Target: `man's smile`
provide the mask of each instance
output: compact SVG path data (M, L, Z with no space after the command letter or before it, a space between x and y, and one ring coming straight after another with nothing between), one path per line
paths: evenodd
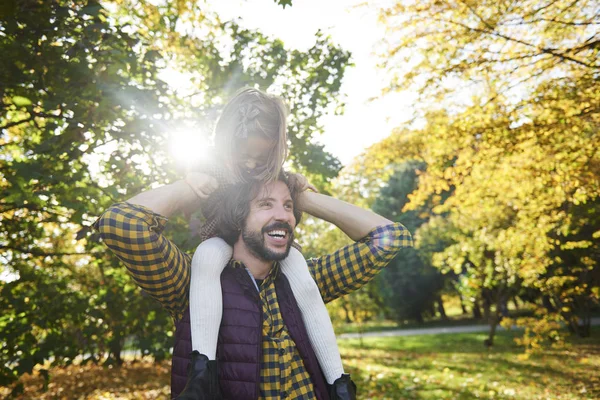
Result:
M282 230L274 230L266 233L271 237L280 238L285 238L287 234L287 232Z
M277 222L267 227L263 228L263 232L267 237L267 242L279 247L280 246L284 246L288 244L290 235L292 230L290 225L282 222Z

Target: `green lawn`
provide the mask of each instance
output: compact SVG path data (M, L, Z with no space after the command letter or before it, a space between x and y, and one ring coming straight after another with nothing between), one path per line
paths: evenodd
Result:
M334 327L337 335L344 334L344 333L375 332L403 329L418 329L444 327L446 327L481 325L488 326L486 322L474 319L468 316L460 316L444 320L435 319L433 320L428 320L422 323L406 322L401 324L397 322L388 320L377 320L360 323L349 323Z
M494 347L488 350L482 345L485 333L430 335L385 338L365 338L362 343L357 339L346 339L339 342L346 369L351 373L359 389L359 399L590 399L600 399L600 329L594 328L592 338L574 340L564 349L548 350L527 359L522 356L522 350L514 345L513 338L518 333L500 332ZM24 393L15 399L49 400L54 399L122 400L167 398L169 391L169 362L154 363L146 360L126 364L120 368L106 368L90 365L51 369L48 391L42 392L43 380L38 374L23 377ZM0 387L0 399L8 395L9 389Z
M359 398L364 399L594 399L600 398L600 329L593 330L594 338L582 340L574 340L567 348L545 351L541 354L525 358L521 349L514 345L513 338L516 333L503 332L498 335L495 346L488 350L482 343L486 337L485 333L442 335L431 335L385 338L365 338L362 343L357 339L348 339L339 341L345 364L359 387Z

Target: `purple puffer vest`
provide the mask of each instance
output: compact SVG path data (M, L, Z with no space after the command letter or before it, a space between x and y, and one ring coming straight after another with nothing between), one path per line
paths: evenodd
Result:
M234 268L227 266L221 276L221 281L223 296L223 315L220 328L217 352L219 363L219 379L224 400L255 400L259 398L260 370L262 355L262 309L259 295L247 271L242 268ZM275 281L276 292L282 317L289 333L296 346L313 383L317 400L329 400L326 383L306 331L299 308L291 290L288 280L283 273L279 273ZM175 398L185 387L187 380L187 367L190 361L190 354L192 350L189 308L181 320L176 322L175 341L173 353L171 380L171 397Z

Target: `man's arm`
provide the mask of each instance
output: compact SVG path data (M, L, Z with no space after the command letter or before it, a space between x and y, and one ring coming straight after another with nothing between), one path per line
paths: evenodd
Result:
M190 185L183 181L177 182L138 194L126 202L113 205L95 222L94 226L109 249L121 260L136 283L146 292L161 303L176 319L180 318L187 303L187 294L190 278L190 256L183 252L162 234L168 217L179 211L190 211L198 207L199 198Z
M369 210L364 209L335 198L321 194L308 191L304 191L300 196L300 206L302 210L315 217L329 222L335 225L353 240L357 241L363 238L371 231L378 226L389 225L393 222Z
M303 192L301 196L301 208L309 214L332 223L353 239L358 242L342 248L331 254L315 259L308 260L309 267L321 292L324 302L328 302L359 288L368 282L388 264L402 248L412 247L412 238L410 233L402 224L394 223L380 215L331 197L308 192Z

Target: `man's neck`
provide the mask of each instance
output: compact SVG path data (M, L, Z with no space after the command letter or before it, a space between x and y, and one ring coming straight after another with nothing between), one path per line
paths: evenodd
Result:
M245 266L250 272L255 279L265 279L269 273L274 263L273 261L265 261L258 258L252 253L239 241L233 245L233 258L234 260L242 262Z

